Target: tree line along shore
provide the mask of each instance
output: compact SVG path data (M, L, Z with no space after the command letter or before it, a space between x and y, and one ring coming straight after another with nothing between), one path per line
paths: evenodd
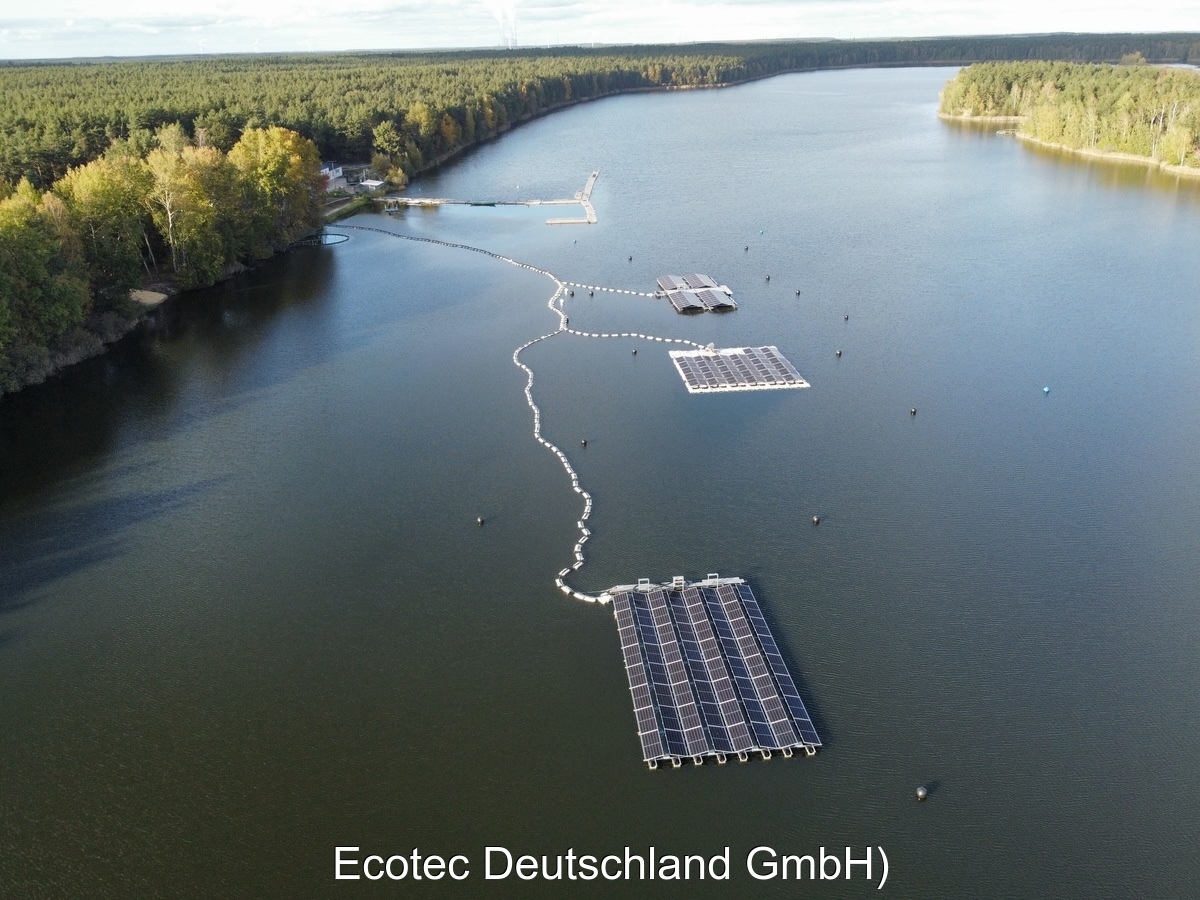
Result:
M1200 34L1062 35L862 42L833 41L416 53L243 56L28 63L0 62L0 392L14 391L98 350L123 333L145 312L129 295L137 287L157 286L169 291L203 286L281 249L320 224L320 159L368 163L395 187L462 151L522 122L574 103L630 91L716 87L793 71L862 66L954 65L983 60L1117 60L1135 52L1157 62L1200 63Z
M1200 176L1200 71L1147 65L1140 55L1132 54L1120 65L1095 65L1058 62L1015 62L975 64L961 71L941 92L940 112L943 116L1017 123L1016 135L1046 145L1092 154L1147 162L1183 174Z

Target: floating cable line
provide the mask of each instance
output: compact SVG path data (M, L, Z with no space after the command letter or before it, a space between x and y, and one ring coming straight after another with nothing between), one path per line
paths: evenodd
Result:
M612 599L610 593L590 594L573 589L565 580L572 572L581 569L585 563L583 548L592 533L586 526L592 510L593 498L582 486L578 475L564 451L541 434L541 411L533 399L534 372L521 359L521 354L534 345L562 334L591 338L628 338L683 345L702 350L702 345L686 339L661 337L637 332L619 332L599 333L572 329L563 307L568 285L651 297L655 295L564 281L549 271L482 248L431 238L407 235L385 229L368 226L352 225L342 222L339 227L372 232L408 241L420 242L483 254L513 266L543 275L554 282L555 288L546 305L559 319L558 327L517 347L512 354L513 363L526 373L525 399L533 414L533 438L557 457L571 481L572 489L584 502L583 512L577 523L579 537L573 548L574 562L560 571L555 579L555 584L565 594L578 600L606 603Z

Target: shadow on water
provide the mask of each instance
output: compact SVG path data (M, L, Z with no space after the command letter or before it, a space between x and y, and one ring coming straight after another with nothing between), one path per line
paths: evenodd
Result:
M166 434L244 404L253 393L324 361L364 338L338 333L331 324L337 295L330 287L334 277L336 248L302 248L269 260L256 269L214 287L173 296L106 353L68 369L46 383L0 398L0 502L35 493L89 468L111 451L118 438L126 446ZM286 344L286 352L263 354L263 345L275 341ZM290 334L286 323L288 314L297 314L305 323Z
M1176 196L1181 200L1200 203L1200 178L1163 171L1155 164L1139 160L1122 159L1118 157L1099 157L1077 152L1040 145L1003 132L1010 131L1018 127L1018 123L998 121L941 120L947 131L957 139L974 141L999 140L1016 142L1022 151L1051 166L1064 176L1086 174L1090 182L1108 189L1129 190L1151 190Z
M31 604L37 591L54 581L77 573L114 556L120 551L124 535L132 528L184 508L229 478L224 476L187 485L150 492L137 492L89 503L37 512L0 522L0 614L17 610Z

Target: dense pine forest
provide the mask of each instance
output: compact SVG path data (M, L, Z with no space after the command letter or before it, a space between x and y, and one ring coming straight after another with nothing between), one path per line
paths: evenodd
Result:
M1061 35L868 42L817 41L616 48L176 58L0 64L0 393L31 383L120 334L136 316L128 291L140 283L168 283L178 289L210 284L233 267L279 250L319 221L319 159L367 163L395 185L523 121L571 103L629 91L720 86L784 72L838 67L964 64L982 60L1117 61L1134 53L1156 62L1200 62L1200 35Z
M962 71L942 91L941 112L946 115L974 117L994 116L1021 117L1019 133L1072 149L1131 154L1174 166L1200 167L1200 73L1191 70L1147 66L1139 56L1131 56L1123 66L1033 62L976 64Z

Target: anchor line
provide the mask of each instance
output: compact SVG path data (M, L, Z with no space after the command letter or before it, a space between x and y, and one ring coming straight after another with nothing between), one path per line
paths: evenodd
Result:
M590 594L573 589L565 580L572 572L582 568L586 560L583 548L591 535L587 525L593 506L593 498L583 487L578 475L564 451L542 435L540 410L533 398L534 372L520 357L523 352L534 345L562 334L592 338L631 338L666 343L673 343L703 349L702 345L686 339L655 336L636 332L602 333L582 331L568 327L568 317L563 309L568 285L650 297L656 295L566 282L549 271L482 248L425 237L406 235L385 229L368 226L352 225L342 222L339 227L373 232L409 241L420 242L479 253L520 268L535 272L552 280L557 287L547 302L548 308L559 317L559 324L556 329L526 342L515 349L512 355L513 363L526 374L525 399L533 414L533 438L557 457L571 481L572 489L584 502L583 511L577 523L579 538L573 547L574 563L559 572L554 584L565 594L579 600L605 603L609 599L607 594Z

